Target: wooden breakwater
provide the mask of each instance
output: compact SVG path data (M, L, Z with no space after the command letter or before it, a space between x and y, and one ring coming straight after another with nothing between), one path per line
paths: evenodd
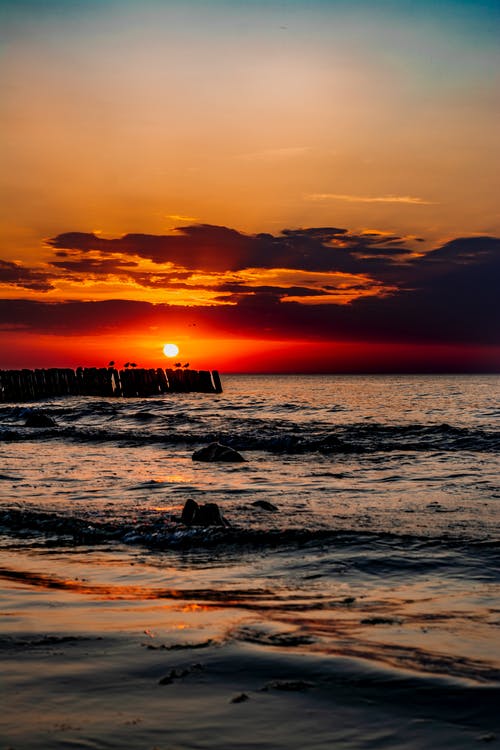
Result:
M120 370L112 367L102 368L79 368L75 370L58 368L42 369L0 370L0 402L32 401L52 397L69 396L138 397L158 396L163 394L195 392L206 393L222 393L222 387L218 371L193 370L189 369L136 368Z

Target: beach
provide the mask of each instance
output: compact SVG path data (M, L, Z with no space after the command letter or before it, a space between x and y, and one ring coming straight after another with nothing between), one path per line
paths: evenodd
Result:
M498 709L500 695L498 514L499 378L491 376L225 376L223 394L173 394L151 399L73 398L0 406L0 553L2 684L1 748L229 748L463 748L500 745ZM179 518L188 498L219 505L228 527L188 527ZM214 440L240 451L246 461L233 464L194 462L191 454ZM25 426L28 408L50 414L55 426L35 429Z

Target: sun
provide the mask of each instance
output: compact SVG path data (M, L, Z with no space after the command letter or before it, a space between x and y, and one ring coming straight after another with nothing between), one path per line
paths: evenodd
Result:
M163 352L166 357L176 357L179 353L179 348L176 344L172 343L166 343L163 348Z

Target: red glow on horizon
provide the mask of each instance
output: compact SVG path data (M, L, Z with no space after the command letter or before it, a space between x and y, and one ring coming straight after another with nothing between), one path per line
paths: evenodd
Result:
M500 368L500 347L465 345L410 344L378 342L312 341L295 340L273 341L262 339L202 338L192 339L176 337L183 361L189 362L192 369L215 369L229 373L303 373L478 372L495 372ZM28 334L22 335L4 333L0 369L63 367L105 367L112 359L120 369L128 361L135 361L139 367L170 367L172 362L162 353L165 339L150 335L141 338L138 334L70 337Z

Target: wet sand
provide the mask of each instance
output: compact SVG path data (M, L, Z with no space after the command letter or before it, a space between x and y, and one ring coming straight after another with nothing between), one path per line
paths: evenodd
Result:
M358 684L353 684L352 667L342 661L280 652L264 653L256 647L227 645L204 650L156 651L145 649L133 634L98 640L83 635L75 640L47 639L41 636L2 644L6 701L3 713L4 746L19 750L39 748L205 748L375 748L467 748L480 741L498 745L492 733L491 718L499 694L485 688L482 705L472 709L467 704L467 690L452 690L442 681L443 701L431 709L408 677L385 676L394 683L389 702L384 677L359 663ZM380 688L387 699L380 700Z
M56 750L64 748L119 748L169 750L181 748L219 748L252 750L384 748L468 748L499 745L500 725L497 715L500 693L498 686L486 681L481 685L375 665L367 660L307 652L298 641L290 646L276 646L235 638L217 638L222 628L229 632L236 615L228 608L209 609L192 601L135 603L122 599L114 601L47 587L44 591L21 581L2 581L1 637L3 706L0 725L3 750ZM144 626L152 621L155 630Z

